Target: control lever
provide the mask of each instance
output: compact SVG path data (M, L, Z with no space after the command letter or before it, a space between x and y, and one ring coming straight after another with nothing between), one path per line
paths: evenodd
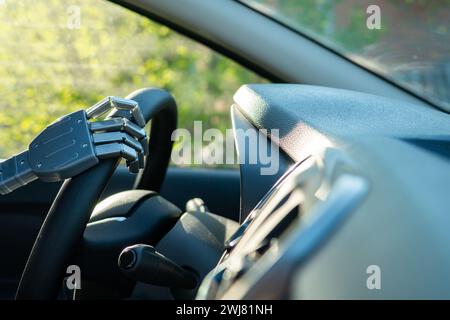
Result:
M159 253L151 245L137 244L126 248L119 254L118 265L121 271L128 277L134 280L154 285L174 288L191 289L197 287L197 278L193 273L183 268L171 260Z

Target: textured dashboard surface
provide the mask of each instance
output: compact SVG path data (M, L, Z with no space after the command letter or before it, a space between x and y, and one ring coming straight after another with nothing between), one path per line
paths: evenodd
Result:
M302 263L293 276L292 298L450 298L450 199L448 192L450 185L450 162L448 156L450 136L450 116L434 109L366 94L334 89L299 85L269 85L244 85L234 97L237 107L255 127L269 129L279 129L279 136L270 136L293 160L300 161L311 154L324 159L325 169L335 176L348 171L368 179L371 190L360 205L323 247ZM372 265L379 266L381 273L381 289L368 289L366 282L369 276L366 269ZM329 166L333 159L345 159L346 166Z

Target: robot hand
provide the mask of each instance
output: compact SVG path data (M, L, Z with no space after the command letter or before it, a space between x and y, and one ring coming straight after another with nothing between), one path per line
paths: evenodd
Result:
M146 123L138 104L136 101L114 97L107 97L88 109L74 112L60 118L43 130L30 144L28 150L14 156L0 163L0 194L6 194L37 179L50 182L59 181L72 177L98 164L100 159L123 157L131 173L136 173L144 167L144 158L148 153L148 142L144 127ZM106 118L100 118L110 111ZM94 118L99 121L88 121Z

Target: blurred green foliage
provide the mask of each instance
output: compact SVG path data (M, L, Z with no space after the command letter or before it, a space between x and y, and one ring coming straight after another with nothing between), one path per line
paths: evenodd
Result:
M69 2L60 0L1 0L0 5L0 112L0 160L24 149L35 135L53 120L76 109L88 107L107 95L124 96L138 88L152 86L163 88L172 93L178 102L179 114L179 127L191 129L195 120L202 120L204 129L212 127L224 130L230 127L229 112L233 94L242 84L260 82L264 80L232 61L193 41L126 9L106 1L96 0L74 0Z
M270 16L286 25L319 42L358 64L396 83L402 87L423 97L443 109L450 111L450 94L448 89L450 85L450 29L449 25L450 9L450 0L431 1L425 0L305 0L298 1L287 0L239 0L254 8ZM368 22L373 22L376 17L379 23L379 28L369 28Z
M5 158L24 149L32 138L45 126L60 116L76 109L88 107L107 95L125 96L138 88L152 86L164 88L175 96L179 110L179 127L191 130L196 119L202 121L204 130L213 127L223 131L230 126L229 111L233 93L244 83L265 82L261 78L230 60L195 42L120 6L101 0L0 0L0 158ZM435 1L415 0L390 1L384 0L374 1L382 7L382 29L369 31L366 24L368 0L241 0L322 42L353 60L444 106L449 105L447 85L442 79L448 77L444 70L448 64L449 41L448 14L450 0Z
M365 8L371 3L366 1L336 0L304 0L300 1L284 0L241 0L247 3L266 12L277 19L313 38L318 40L332 48L342 48L345 52L362 50L368 45L375 43L386 30L386 25L384 29L367 32L366 21L367 17Z

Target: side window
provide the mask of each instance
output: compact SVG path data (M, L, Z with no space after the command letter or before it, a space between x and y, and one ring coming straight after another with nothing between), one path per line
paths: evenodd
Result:
M193 131L194 121L202 121L203 129L216 128L223 131L230 127L229 112L233 93L241 84L260 82L264 80L230 60L197 43L120 6L101 0L0 0L0 102L0 158L6 158L26 148L31 139L50 122L62 115L77 109L88 107L107 95L124 96L138 88L152 86L164 88L175 96L179 109L179 127Z

